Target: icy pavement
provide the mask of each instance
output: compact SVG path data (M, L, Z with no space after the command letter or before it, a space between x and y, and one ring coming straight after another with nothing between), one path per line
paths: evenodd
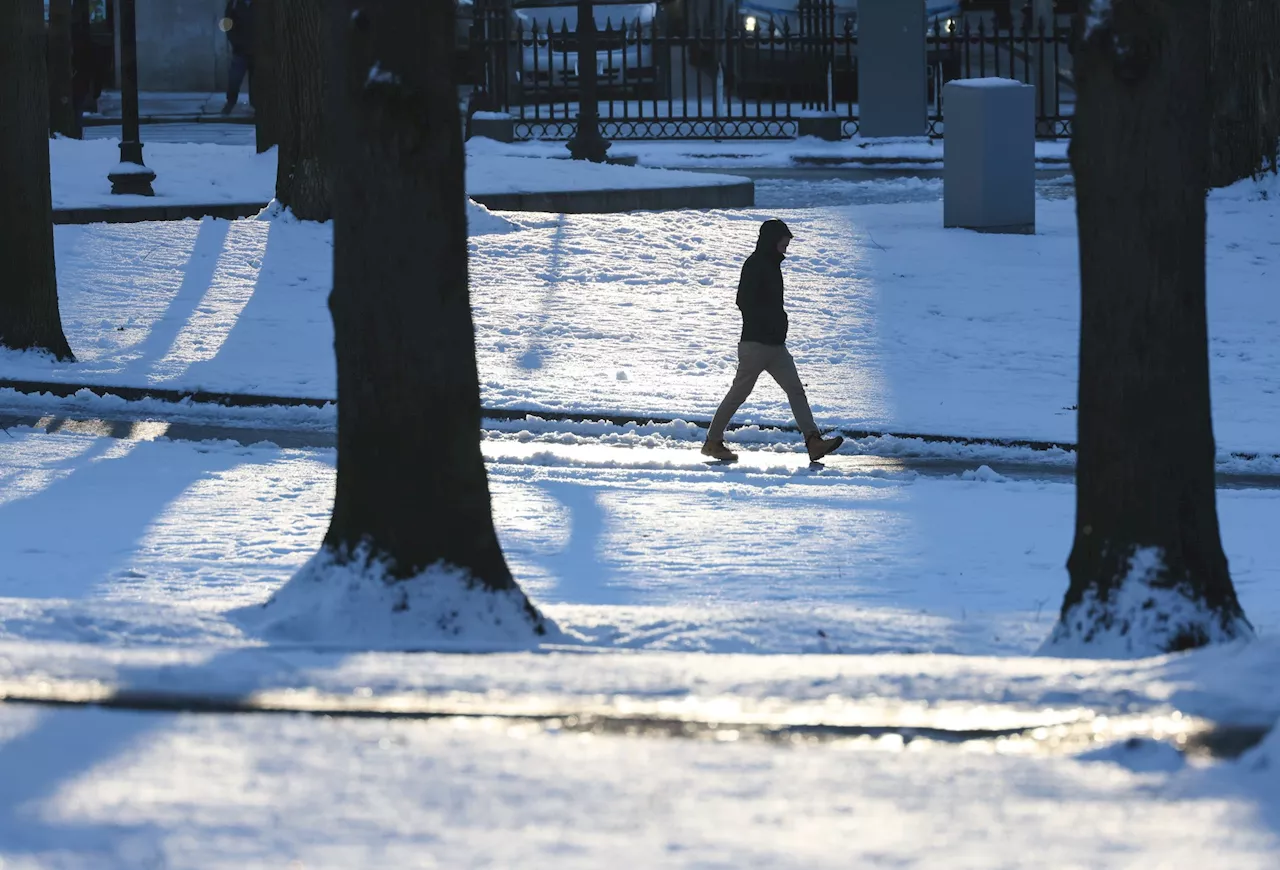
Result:
M1273 868L1278 844L1274 777L1275 741L1236 762L1201 767L1144 744L1092 760L905 748L898 743L774 746L728 739L716 742L584 734L487 719L414 721L113 712L4 705L0 712L0 810L0 854L8 867L115 868L368 867L521 867L594 868L619 865L659 868L1036 867L1230 867L1236 870Z

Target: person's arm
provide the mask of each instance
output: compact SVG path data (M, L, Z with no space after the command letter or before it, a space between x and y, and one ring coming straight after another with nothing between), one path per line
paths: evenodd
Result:
M736 301L745 318L749 312L754 315L759 307L761 277L758 262L754 257L750 257L744 264L741 272Z

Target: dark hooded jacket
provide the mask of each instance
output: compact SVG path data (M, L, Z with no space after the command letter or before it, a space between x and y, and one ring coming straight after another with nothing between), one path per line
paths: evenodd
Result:
M233 54L250 58L254 52L254 13L252 0L227 0L224 16L230 23L230 28L225 32Z
M778 242L792 235L782 220L771 220L762 224L756 250L747 259L742 269L736 300L743 317L742 341L773 345L785 345L788 329L788 318L784 308L784 288L780 266L785 256L777 251Z

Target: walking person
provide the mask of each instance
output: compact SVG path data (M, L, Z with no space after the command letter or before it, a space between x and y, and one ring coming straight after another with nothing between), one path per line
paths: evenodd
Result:
M249 103L253 105L254 68L253 53L254 48L253 5L252 0L228 0L221 25L226 34L231 51L226 102L222 110L222 115L230 115L238 102L242 84L247 73L249 77Z
M784 308L784 290L781 265L793 236L784 221L774 219L762 223L756 248L743 265L736 301L744 320L738 351L738 366L733 383L715 414L701 452L720 461L734 461L737 457L724 443L724 433L732 417L751 393L761 373L768 372L786 393L795 419L803 436L810 460L815 462L837 449L843 442L843 437L824 438L815 422L793 359L785 345L788 329L788 318Z

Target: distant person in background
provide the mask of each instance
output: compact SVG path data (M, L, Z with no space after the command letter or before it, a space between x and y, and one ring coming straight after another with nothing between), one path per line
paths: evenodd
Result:
M250 78L249 96L251 106L253 102L253 52L254 46L253 5L252 0L228 0L220 27L226 34L231 51L231 60L228 73L228 85L225 104L222 110L223 115L230 115L239 100L241 87L247 74Z

